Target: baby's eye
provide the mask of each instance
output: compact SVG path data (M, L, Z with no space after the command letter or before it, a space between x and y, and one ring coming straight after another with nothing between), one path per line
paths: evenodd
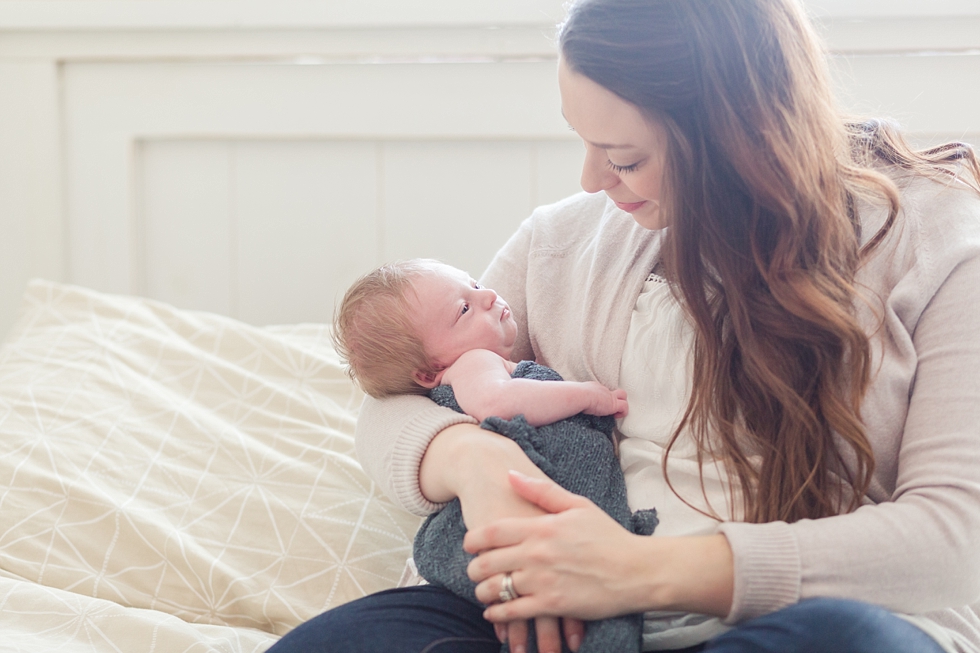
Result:
M482 289L483 287L482 285L477 282L474 282L473 285L474 289Z
M461 313L461 315L467 313L469 309L469 305L468 303L464 303Z

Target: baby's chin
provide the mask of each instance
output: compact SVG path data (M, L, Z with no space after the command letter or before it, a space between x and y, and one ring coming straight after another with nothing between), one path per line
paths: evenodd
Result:
M506 359L508 358L513 348L513 344L506 345L499 342L493 343L484 343L484 345L475 348L489 350L490 351Z

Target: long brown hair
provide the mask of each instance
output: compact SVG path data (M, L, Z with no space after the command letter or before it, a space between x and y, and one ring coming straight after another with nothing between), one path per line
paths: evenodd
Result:
M871 376L870 341L855 315L855 274L864 257L879 244L899 215L899 193L881 168L895 166L935 175L952 174L950 163L965 160L975 183L980 183L980 167L970 148L959 143L915 154L896 129L884 122L847 122L837 109L830 88L823 52L796 0L583 0L572 6L560 33L560 52L567 65L633 104L666 127L669 137L662 209L669 225L663 258L671 285L696 327L692 397L670 446L688 426L699 444L699 455L722 459L732 480L732 496L740 489L745 520L756 522L817 518L855 509L869 487L875 460L859 413ZM862 198L888 204L888 218L880 231L863 240L856 206Z

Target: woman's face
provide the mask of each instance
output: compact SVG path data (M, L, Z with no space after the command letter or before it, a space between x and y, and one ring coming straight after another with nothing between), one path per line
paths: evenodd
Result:
M648 229L659 229L665 227L660 208L660 202L667 143L666 131L664 127L646 116L636 107L590 79L576 72L560 58L558 73L563 115L571 127L584 141L586 153L581 180L582 189L591 193L604 191L620 209L629 213L638 224Z

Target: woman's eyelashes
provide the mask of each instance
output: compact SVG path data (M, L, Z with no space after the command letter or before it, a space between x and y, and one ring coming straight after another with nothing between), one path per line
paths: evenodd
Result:
M615 164L611 161L607 160L607 166L613 171L618 174L624 174L634 172L639 166L638 162L630 165L622 166Z

